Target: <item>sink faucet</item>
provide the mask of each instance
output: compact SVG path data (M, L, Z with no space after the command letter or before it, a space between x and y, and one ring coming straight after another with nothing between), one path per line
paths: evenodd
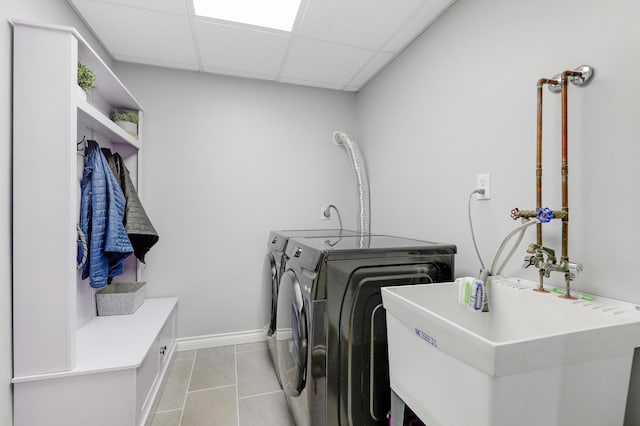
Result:
M568 150L568 92L569 82L582 87L593 76L593 70L587 66L582 66L572 70L566 70L552 79L542 78L538 80L537 89L537 123L535 184L536 182L536 209L522 211L517 208L511 209L511 217L515 220L519 218L536 218L539 222L537 228L537 237L536 244L530 246L525 261L524 267L534 265L539 269L540 285L535 291L544 292L543 282L545 277L549 277L551 272L564 272L566 291L561 297L568 299L573 299L570 293L570 283L582 269L582 265L569 261L568 247L569 235ZM543 113L543 88L546 84L555 93L561 93L562 153L561 161L562 205L561 210L554 210L542 206L542 179L543 175L542 160L542 143L543 129L542 125ZM558 264L554 251L542 246L542 225L554 219L562 220L562 255Z
M533 266L539 269L541 278L543 276L549 279L551 272L559 272L564 273L567 284L576 278L578 274L583 268L582 264L575 262L570 262L568 258L563 257L558 264L554 249L531 243L527 249L528 254L525 258L523 266L525 268ZM570 292L566 295L570 298Z
M528 246L526 252L531 255L525 257L525 268L532 265L544 272L544 276L548 278L550 275L551 271L558 271L565 272L561 269L561 265L558 265L555 253L553 249L533 243Z

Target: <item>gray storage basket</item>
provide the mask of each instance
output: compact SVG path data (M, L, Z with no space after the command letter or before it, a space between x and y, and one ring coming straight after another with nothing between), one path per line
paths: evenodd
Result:
M108 285L96 292L97 312L99 316L104 316L130 314L134 313L142 304L144 300L145 282L124 282L120 283L113 283Z

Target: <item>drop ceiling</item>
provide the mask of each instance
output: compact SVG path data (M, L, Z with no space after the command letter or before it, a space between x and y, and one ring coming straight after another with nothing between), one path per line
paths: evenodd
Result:
M116 61L144 64L341 90L358 91L431 24L454 0L302 0L292 31L288 32L194 16L192 0L67 0Z

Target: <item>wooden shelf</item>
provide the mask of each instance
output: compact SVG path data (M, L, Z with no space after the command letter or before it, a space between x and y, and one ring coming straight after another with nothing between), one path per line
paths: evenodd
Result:
M139 149L141 148L141 144L139 140L127 132L117 125L96 108L83 99L77 98L78 114L78 124L82 126L95 131L103 135L113 142L127 144Z

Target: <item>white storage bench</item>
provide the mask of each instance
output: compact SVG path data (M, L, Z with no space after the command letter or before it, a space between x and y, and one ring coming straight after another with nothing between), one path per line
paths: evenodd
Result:
M151 421L168 368L175 352L177 298L145 299L141 307L134 314L103 317L97 317L78 330L76 337L77 351L77 366L68 371L14 378L14 426L56 425L127 426L149 425ZM47 348L40 348L44 353Z

